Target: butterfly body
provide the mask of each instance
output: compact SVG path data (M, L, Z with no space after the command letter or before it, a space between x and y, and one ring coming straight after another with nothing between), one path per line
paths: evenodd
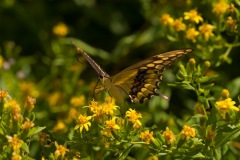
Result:
M141 61L125 69L112 77L102 70L99 65L94 62L84 51L77 47L77 49L87 60L96 71L98 74L103 86L101 90L105 89L104 90L108 92L115 98L117 102L122 103L124 102L123 94L127 95L133 103L138 102L142 103L147 100L154 96L159 96L159 93L155 92L159 89L159 85L162 81L162 72L168 67L175 61L185 55L191 53L194 49L186 49L176 50L156 55Z

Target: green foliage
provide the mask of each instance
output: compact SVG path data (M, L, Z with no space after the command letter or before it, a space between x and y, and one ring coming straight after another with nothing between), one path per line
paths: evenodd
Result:
M0 4L0 119L0 159L131 159L238 159L239 151L239 97L240 80L239 73L239 41L240 27L239 0L225 0L203 1L193 0L123 1L81 0L43 1L39 0L29 1L3 0ZM188 48L193 48L194 52L178 61L163 73L163 81L160 85L159 92L170 97L170 102L159 97L153 97L149 102L142 104L132 104L126 100L123 104L115 104L113 99L105 98L107 94L99 93L92 102L94 88L97 82L97 75L82 56L78 55L73 43L80 47L94 59L109 75L113 75L125 68L139 61L154 55L175 49Z

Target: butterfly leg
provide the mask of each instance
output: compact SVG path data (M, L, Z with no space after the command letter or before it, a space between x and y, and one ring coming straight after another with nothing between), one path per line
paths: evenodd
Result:
M95 98L95 94L96 95L105 89L103 88L105 87L97 87L97 86L99 82L99 79L93 90L93 98Z

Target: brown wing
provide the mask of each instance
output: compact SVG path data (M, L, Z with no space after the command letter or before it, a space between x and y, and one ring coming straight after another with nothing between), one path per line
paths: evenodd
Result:
M177 50L168 52L154 56L139 62L127 68L116 75L112 77L112 81L113 85L117 87L123 92L130 98L132 102L137 102L138 100L141 104L142 103L146 100L150 99L151 97L155 95L159 95L160 94L156 92L158 88L159 90L159 85L162 81L162 72L168 67L175 61L185 55L190 53L194 50L192 49L184 49L180 50Z

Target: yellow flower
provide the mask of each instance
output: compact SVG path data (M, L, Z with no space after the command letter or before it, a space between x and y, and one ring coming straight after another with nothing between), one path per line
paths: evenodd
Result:
M13 152L12 155L11 160L21 160L22 159L21 155L17 154L19 153Z
M56 125L54 126L52 130L55 132L63 132L67 130L65 129L67 129L65 124L60 120L58 120Z
M216 134L216 133L217 132L212 130L212 126L208 127L207 130L206 139L211 142L213 142L215 138Z
M33 97L37 97L39 96L39 92L36 88L36 85L35 84L31 82L24 81L19 84L20 89L24 94L25 95L29 95Z
M227 89L223 89L221 93L221 97L224 99L228 98L229 96L229 91Z
M166 141L168 145L173 144L173 143L176 139L174 134L167 126L166 129L163 133L162 135Z
M103 119L105 115L113 115L114 111L115 110L116 110L118 106L116 106L114 101L110 96L109 98L107 97L104 104L100 105L96 104L98 103L94 101L95 100L91 101L91 102L89 106L88 106L90 110L94 113L94 116L97 121L102 122Z
M106 138L104 137L103 136L102 141L104 144L105 148L109 148L110 144L109 140Z
M198 13L196 9L193 9L188 12L184 12L184 18L185 20L189 20L198 24L198 23L203 21L203 19Z
M109 103L114 105L115 104L115 100L110 96L107 96L105 99L105 103L109 104Z
M80 129L80 133L82 133L83 127L87 130L85 131L88 131L90 126L91 126L91 123L89 121L92 117L93 116L88 116L80 114L77 120L77 124L78 123L75 127L74 130L78 129L79 127Z
M46 133L43 132L38 134L39 138L39 140L43 146L44 145L46 147L50 147L49 143L50 145L51 143L51 139L49 138L50 136Z
M113 118L112 119L105 122L106 128L107 129L113 130L114 129L118 130L121 128L115 123L116 117L115 117Z
M105 106L101 105L99 106L93 111L95 119L99 122L102 123L102 121L105 115L104 107Z
M155 140L153 136L153 132L149 132L149 130L144 131L146 132L141 132L140 137L143 141L145 141L146 144L150 144L150 141L154 142Z
M182 22L182 18L181 18L174 20L173 24L173 28L177 31L184 31L186 29L186 25Z
M29 96L28 96L25 102L25 108L27 111L31 111L34 107L35 102L36 104L36 99Z
M233 100L230 98L226 98L228 99L221 100L216 102L217 109L223 118L224 120L226 115L226 112L227 114L228 110L232 110L239 111L239 107L238 109L235 105L234 107L235 101L231 101Z
M168 26L173 24L174 20L170 15L165 13L166 14L163 14L159 20L163 25Z
M134 124L133 127L133 128L137 129L138 128L142 125L140 121L137 119L142 118L141 114L136 112L136 111L130 108L129 111L126 112L126 116L128 119L128 120Z
M59 23L55 26L53 28L53 33L58 36L66 36L68 33L68 29L69 31L68 27L63 23L61 22Z
M59 102L61 98L62 100L62 96L63 96L60 92L54 92L50 94L48 98L49 105L52 106L56 106Z
M5 91L0 89L0 102L2 102L6 100L6 96L7 98L9 96L7 91Z
M195 43L196 42L196 38L199 34L198 30L197 32L195 28L189 28L186 32L186 38L190 40L193 40L191 41Z
M23 118L21 114L21 109L18 103L14 100L10 100L9 102L4 105L4 107L5 109L9 107L10 107L10 112L14 121L19 121L23 119Z
M235 12L235 8L234 4L231 3L228 7L227 10L227 12L232 13L233 13Z
M215 26L208 24L204 24L200 26L199 25L199 30L202 35L203 35L205 40L207 41L210 39L208 38L214 36L214 34L212 32L212 31L215 27Z
M56 151L54 153L55 160L56 158L57 160L60 155L62 159L65 155L66 153L66 152L70 151L65 147L62 145L58 145L57 141L56 143L55 141Z
M26 118L26 122L25 120L24 124L22 124L22 129L24 130L28 130L34 126L34 123L29 120L29 118Z
M228 7L228 3L227 5L226 0L219 0L218 2L213 4L213 8L212 12L218 16L222 15L225 11L226 13L226 11Z
M150 156L145 160L159 160L158 156L154 155Z
M199 102L196 103L196 108L194 110L194 114L200 114L204 115L205 114L203 108L204 110L204 105Z
M69 113L68 111L67 122L69 123L73 122L72 121L77 119L79 114L76 108L70 108Z
M190 127L186 125L184 125L182 132L181 130L182 138L183 139L187 140L191 137L195 137L196 135L196 130L195 129Z
M238 25L237 24L237 20L235 20L230 16L229 16L226 22L227 30L231 32L235 31L237 29Z
M72 106L76 107L83 106L85 102L85 97L86 96L82 95L78 97L75 97L71 98L70 103Z
M95 109L96 110L98 107L98 101L97 103L94 99L90 102L89 107L89 108L93 113Z
M8 140L9 145L13 148L13 151L18 153L21 146L22 146L23 142L22 139L21 141L15 133L13 137L6 135L6 137Z
M110 129L103 129L101 132L101 134L107 137L113 137L113 136Z
M113 111L117 109L117 106L111 103L104 103L103 106L103 110L106 115L113 115Z

